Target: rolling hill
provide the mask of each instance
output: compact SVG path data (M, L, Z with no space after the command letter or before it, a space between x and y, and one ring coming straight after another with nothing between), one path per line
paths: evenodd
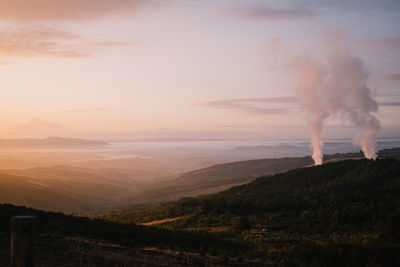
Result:
M289 158L269 159L240 161L215 165L205 168L185 173L175 178L156 183L150 188L136 194L134 198L138 201L145 202L162 202L174 200L188 196L197 196L202 194L219 192L234 186L248 182L260 176L273 174L304 166L312 162L311 158L307 157L301 158Z
M312 165L313 161L310 157L288 157L286 158L274 158L254 160L238 161L227 163L214 165L179 175L175 178L155 183L149 188L137 193L129 202L163 202L176 200L183 197L194 196L219 192L227 189L253 180L258 177L284 172L293 169ZM364 159L362 153L356 153L334 154L324 156L325 162L334 162L349 159ZM379 152L378 158L400 158L400 149L386 149Z
M219 164L173 177L167 168L147 159L129 158L109 160L93 160L86 162L78 162L69 166L55 166L32 168L20 170L0 170L0 201L20 205L24 205L40 209L54 211L86 213L125 207L136 204L157 203L170 201L189 196L196 196L208 193L215 193L253 180L257 177L278 173L308 165L313 161L309 157L289 158L254 160L234 162L225 164ZM327 162L360 157L359 153L352 154L335 154L326 156ZM400 154L398 149L380 151L380 157L395 157ZM162 176L161 172L165 174L164 179L154 178Z
M0 170L0 202L27 206L45 210L69 212L86 212L114 207L123 206L122 199L132 195L139 189L143 187L143 182L134 179L122 172L112 169L96 170L63 166L54 166L52 167L27 169L23 170Z
M131 222L141 223L157 220L165 220L164 224L157 224L157 227L177 230L210 232L224 238L237 241L252 247L251 257L264 262L287 263L291 266L307 265L321 266L397 266L400 262L400 232L398 226L400 222L400 162L393 159L382 159L377 161L365 160L344 160L313 167L296 169L287 172L259 178L251 182L216 194L185 198L156 207L115 211L100 215L100 218L126 223Z
M247 266L258 265L301 266L397 266L400 262L400 232L398 228L400 221L400 162L394 159L387 158L374 161L368 160L339 160L319 166L300 168L268 176L257 178L253 181L216 194L185 198L157 206L134 209L118 210L101 214L92 219L45 212L8 205L0 205L0 227L7 230L9 217L13 215L35 214L40 222L38 231L40 240L48 238L67 247L59 248L66 255L72 251L82 258L96 256L100 263L106 252L94 255L94 251L113 250L114 259L129 249L150 246L184 252L198 253L196 257L204 254L216 256L228 265ZM101 244L92 251L86 251L87 241L82 241L79 246L83 248L79 253L72 249L70 243L77 238L92 239L95 244ZM138 226L139 223L150 222L155 220L162 220L158 223L149 223L152 227ZM112 245L104 242L110 242L124 247L111 249Z
M87 212L126 206L137 203L164 202L177 199L183 196L194 196L206 193L217 192L251 180L258 176L271 174L297 167L303 166L310 163L311 158L294 158L272 159L237 162L217 165L184 174L174 178L155 180L155 175L160 175L161 167L150 160L131 158L116 160L102 160L76 163L75 166L56 166L32 168L20 170L0 170L0 202L4 202L46 210L68 212ZM171 175L167 171L164 175ZM89 166L86 168L77 166Z

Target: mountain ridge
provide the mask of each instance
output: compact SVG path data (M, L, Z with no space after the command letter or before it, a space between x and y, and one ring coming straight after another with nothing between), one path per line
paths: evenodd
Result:
M59 147L66 148L75 148L88 147L105 146L109 144L101 141L87 140L88 139L71 138L59 137L51 136L53 137L39 138L12 139L0 139L0 146L4 148L61 148Z

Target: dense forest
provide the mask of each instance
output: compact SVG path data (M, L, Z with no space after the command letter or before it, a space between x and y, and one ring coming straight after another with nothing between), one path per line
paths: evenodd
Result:
M137 223L165 218L180 218L175 221L162 224L158 227L174 230L212 232L221 239L234 240L252 247L243 257L258 259L261 263L266 261L334 265L380 265L389 266L399 260L396 255L400 253L400 232L398 228L400 224L400 163L393 159L381 159L376 161L364 160L349 160L312 167L293 170L288 172L260 178L248 184L236 187L221 193L194 198L186 198L150 209L128 210L103 214L101 218L122 222L133 222Z

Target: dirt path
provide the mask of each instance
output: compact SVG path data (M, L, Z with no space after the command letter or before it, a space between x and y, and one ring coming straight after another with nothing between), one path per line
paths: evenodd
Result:
M170 218L159 220L157 220L149 222L138 224L141 225L148 226L160 224L168 222L171 222L179 220L185 217L183 216L179 216L181 217Z

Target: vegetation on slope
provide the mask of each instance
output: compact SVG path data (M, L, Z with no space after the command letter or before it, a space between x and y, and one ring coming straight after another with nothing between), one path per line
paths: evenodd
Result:
M265 176L283 172L312 164L313 160L309 157L287 157L285 158L274 158L240 161L213 165L209 167L185 173L175 178L160 182L156 182L146 189L142 190L129 199L129 203L157 203L178 200L179 198L219 192L240 184L249 182L260 176ZM360 159L364 157L361 151L357 153L350 153L325 155L324 159L328 162L333 162L346 159ZM379 152L379 158L396 158L400 159L400 149L386 149Z
M152 220L182 216L181 220L160 225L160 227L179 230L226 229L218 234L220 238L233 239L253 247L246 256L264 261L271 261L275 262L286 261L296 264L354 265L358 266L371 265L383 265L388 266L399 263L397 256L400 251L400 181L400 163L394 159L376 160L347 160L314 167L293 170L288 172L260 178L252 182L217 194L193 198L187 198L150 209L122 211L104 214L103 218L124 222Z
M310 157L287 158L241 161L216 165L183 174L174 179L156 181L151 178L162 172L166 175L165 168L150 160L130 158L126 159L77 162L89 168L74 166L57 166L34 168L19 170L0 170L0 202L27 206L43 210L67 212L76 212L85 214L118 208L140 203L157 203L170 201L189 196L197 196L202 194L219 192L240 184L253 180L257 177L269 175L308 165L313 161ZM350 154L338 154L325 156L327 161L348 158L361 158L360 152ZM395 150L380 151L380 156L392 157L400 154Z
M48 212L7 204L0 204L0 229L4 232L10 232L10 220L11 216L26 215L32 215L37 216L37 235L52 234L73 237L81 237L97 239L127 246L138 247L152 246L160 248L171 249L186 251L198 251L217 250L221 248L237 251L244 247L233 242L216 239L210 235L202 235L195 233L190 233L142 226L131 223L125 224L97 219L67 215L60 213Z
M174 179L154 184L154 186L137 194L135 198L144 202L165 202L165 200L176 200L184 196L195 196L209 192L216 192L212 189L227 185L226 189L236 185L251 181L260 176L269 175L305 166L312 163L311 157L300 157L298 158L289 158L267 159L240 161L215 165L205 168L185 173Z
M242 261L246 264L257 262L261 264L332 266L395 266L400 264L400 229L400 162L386 156L378 160L346 160L329 163L321 166L307 167L260 178L248 183L217 194L188 198L158 206L133 210L123 210L102 214L100 219L92 219L45 212L8 205L0 205L0 230L9 232L9 218L14 215L31 214L38 216L38 234L59 234L65 236L92 238L133 247L155 246L160 248L213 254L232 261ZM134 223L173 218L180 217L152 227L141 226Z
M0 170L0 203L11 203L17 205L24 205L39 209L55 211L72 212L80 212L103 209L122 205L121 198L129 196L141 187L143 183L135 180L117 170L104 170L102 171L80 168L61 166L43 168L34 168L22 170Z

